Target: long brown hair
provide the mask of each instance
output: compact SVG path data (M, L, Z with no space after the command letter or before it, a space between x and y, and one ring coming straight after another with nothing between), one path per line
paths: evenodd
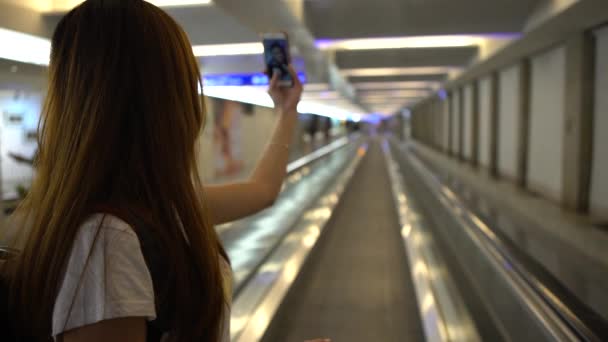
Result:
M48 91L40 126L37 172L30 191L15 215L26 217L28 234L22 251L11 267L13 310L26 329L41 338L50 335L53 308L64 269L79 227L100 203L116 206L128 205L144 208L155 224L150 227L160 239L175 274L171 287L177 290L171 294L175 307L172 337L180 341L219 341L225 300L219 257L225 254L210 221L203 199L201 182L198 176L195 146L205 121L204 107L199 91L201 80L199 68L186 35L176 22L160 9L142 0L88 0L67 14L58 25L53 36ZM184 232L190 248L178 248L180 239L184 240Z

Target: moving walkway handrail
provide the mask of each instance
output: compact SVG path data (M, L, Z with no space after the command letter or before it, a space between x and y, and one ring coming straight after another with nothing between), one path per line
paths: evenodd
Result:
M485 248L481 248L484 254L486 254L509 283L512 288L520 295L524 303L537 318L547 331L551 333L556 337L561 336L571 341L604 341L601 333L579 318L569 306L536 276L530 272L524 264L509 251L509 249L499 237L473 213L467 209L451 190L442 184L440 180L423 171L431 172L417 158L413 158L410 153L409 157L418 170L420 175L425 178L433 191L437 193L443 204L456 216L461 216L469 224L463 224L464 228L479 237ZM452 205L446 205L445 199ZM468 229L472 226L476 229Z
M331 143L316 150L311 153L300 158L288 164L287 169L288 174L295 172L304 167L316 161L341 148L348 144L352 140L356 140L358 137L358 135L352 135L343 137Z

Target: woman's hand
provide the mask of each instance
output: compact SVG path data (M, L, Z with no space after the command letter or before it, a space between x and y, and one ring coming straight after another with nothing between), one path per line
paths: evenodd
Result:
M270 83L268 92L273 100L276 109L280 110L284 113L292 112L297 110L297 106L302 95L303 87L295 71L291 65L289 65L289 71L293 81L293 87L283 87L279 86L279 73L274 73Z

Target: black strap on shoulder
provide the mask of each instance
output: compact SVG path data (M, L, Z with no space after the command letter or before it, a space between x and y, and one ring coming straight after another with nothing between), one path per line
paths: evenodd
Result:
M9 297L10 293L9 291L8 280L1 275L0 276L0 334L2 334L2 341L17 341L17 337L14 329L13 324L9 310Z

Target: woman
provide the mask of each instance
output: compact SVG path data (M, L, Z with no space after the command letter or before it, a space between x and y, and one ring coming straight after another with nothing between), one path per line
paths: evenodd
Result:
M204 106L198 92L201 79L198 65L185 32L163 11L142 0L88 0L67 14L60 22L53 36L48 93L41 122L37 173L29 193L16 213L16 222L21 222L21 238L14 242L22 252L3 269L11 282L11 306L22 333L43 341L51 336L60 341L145 341L151 323L162 314L167 325L163 340L190 341L228 341L230 275L226 256L213 226L244 217L271 205L279 192L285 174L289 143L297 121L296 107L303 89L294 73L295 86L289 89L277 87L277 79L273 77L269 90L280 118L266 150L248 182L223 186L202 186L198 177L196 144L205 122ZM145 239L152 236L168 272L162 288L156 288L149 263L141 249Z

